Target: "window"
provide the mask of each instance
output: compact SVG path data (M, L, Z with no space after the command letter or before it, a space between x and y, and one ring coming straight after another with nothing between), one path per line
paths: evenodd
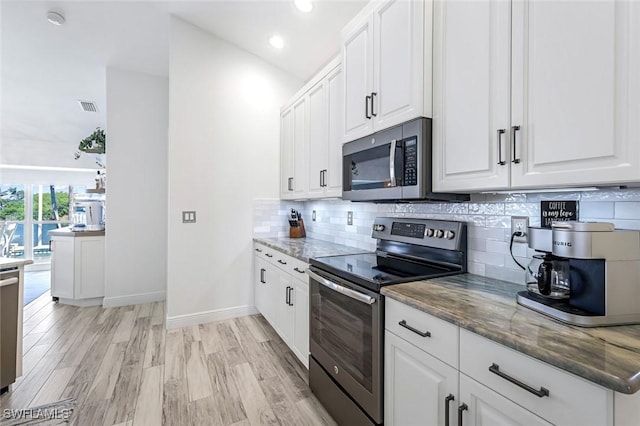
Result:
M25 189L24 185L0 185L0 256L7 257L11 257L24 258L24 237L25 203Z
M71 207L71 202L69 194L71 187L67 186L45 185L34 185L32 188L33 207L32 238L33 244L27 250L32 252L32 257L35 263L40 263L49 261L51 255L49 246L50 238L48 234L50 230L61 228L69 225L69 211Z
M50 240L49 231L67 226L71 223L70 212L73 208L73 198L70 194L76 195L73 189L85 192L85 186L74 187L65 185L30 185L13 184L9 185L0 185L0 256L19 258L33 259L35 263L49 263L51 254L49 244Z

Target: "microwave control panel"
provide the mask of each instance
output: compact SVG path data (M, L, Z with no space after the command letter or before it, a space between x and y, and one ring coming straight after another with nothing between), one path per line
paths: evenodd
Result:
M408 186L417 185L417 161L418 157L417 146L417 139L415 137L404 141L404 167L403 186Z

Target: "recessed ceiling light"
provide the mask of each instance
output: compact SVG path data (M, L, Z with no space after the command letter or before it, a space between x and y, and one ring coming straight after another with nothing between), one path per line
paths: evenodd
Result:
M57 12L49 11L47 15L47 18L50 23L54 25L59 26L65 23L65 19L63 15Z
M313 9L313 6L311 0L294 0L294 3L297 8L302 12L308 13L309 12Z
M282 49L284 46L284 41L281 37L277 35L273 35L273 36L269 38L269 42L271 45L272 46L277 49Z

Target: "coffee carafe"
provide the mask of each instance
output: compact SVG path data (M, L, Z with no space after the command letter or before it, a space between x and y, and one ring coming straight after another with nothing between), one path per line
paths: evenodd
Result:
M570 279L569 260L555 256L551 253L535 254L526 269L526 283L528 291L537 295L554 299L567 299L570 294Z

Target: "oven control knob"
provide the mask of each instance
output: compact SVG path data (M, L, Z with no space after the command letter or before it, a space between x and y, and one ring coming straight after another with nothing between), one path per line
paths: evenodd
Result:
M434 231L435 233L434 229L430 228L429 228L427 229L426 230L425 236L426 235L428 237L433 237L434 235Z
M334 373L337 374L339 373L339 370L337 366L334 366L333 369L334 369Z
M374 224L373 226L373 230L379 232L380 232L384 231L385 227L384 225L380 224Z
M450 230L447 230L445 233L444 237L449 240L453 239L455 236L455 232Z
M435 237L438 238L443 238L444 234L444 231L440 229L439 229L435 231Z

